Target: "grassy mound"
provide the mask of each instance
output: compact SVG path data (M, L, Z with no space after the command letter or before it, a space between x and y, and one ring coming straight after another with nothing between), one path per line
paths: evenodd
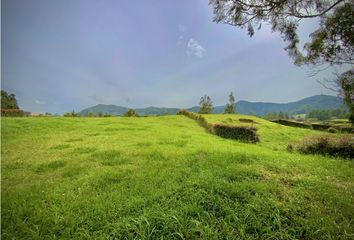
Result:
M354 161L338 161L326 156L317 156L288 153L285 148L288 141L293 141L315 132L310 130L287 127L248 116L236 115L207 115L207 120L217 123L224 121L240 125L239 118L254 119L263 141L257 144L249 144L221 138L206 132L197 122L182 116L132 118L2 118L2 168L1 239L187 239L351 239L354 233ZM253 123L243 122L247 126Z

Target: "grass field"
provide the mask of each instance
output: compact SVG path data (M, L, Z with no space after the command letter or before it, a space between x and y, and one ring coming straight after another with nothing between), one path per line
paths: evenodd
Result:
M248 144L221 138L208 133L195 121L183 116L172 116L137 118L124 118L120 117L102 118L2 118L1 217L2 239L354 239L354 161L328 157L286 152L286 144L311 134L321 134L316 131L283 126L250 116L207 115L209 122L227 122L240 125L238 117L251 118L257 121L261 142L256 144Z

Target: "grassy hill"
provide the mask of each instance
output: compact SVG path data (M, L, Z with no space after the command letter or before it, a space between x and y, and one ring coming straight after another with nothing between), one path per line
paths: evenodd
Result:
M207 115L208 121L241 124L239 118L251 118L257 122L261 143L248 144L222 138L209 134L193 120L183 116L172 116L137 118L2 118L2 170L1 233L2 239L201 239L348 239L354 237L354 161L313 155L303 155L287 152L284 147L289 142L310 134L319 134L314 131L283 126L254 117L235 115Z
M340 108L344 109L346 108L341 99L337 97L325 95L317 95L311 97L300 100L295 102L285 103L273 103L257 102L239 101L236 103L237 111L242 114L250 114L260 116L266 115L267 113L274 112L287 112L290 114L300 114L307 113L315 109L335 109ZM79 112L80 115L85 116L90 112L94 114L98 114L100 112L109 114L114 115L122 115L129 110L128 108L114 105L108 105L101 104L85 109ZM169 108L149 107L147 108L142 108L134 109L141 115L152 115L175 114L180 110L177 108ZM224 112L225 106L224 105L220 106L216 106L213 112L218 114ZM187 109L192 112L198 112L200 107L196 106Z

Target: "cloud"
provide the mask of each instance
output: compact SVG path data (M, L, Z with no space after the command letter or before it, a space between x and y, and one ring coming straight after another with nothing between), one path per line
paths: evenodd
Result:
M204 49L202 45L200 45L197 41L192 38L188 41L187 48L186 52L188 56L189 56L193 55L201 58L206 50Z
M39 105L44 105L45 103L46 102L42 101L35 99L35 103Z

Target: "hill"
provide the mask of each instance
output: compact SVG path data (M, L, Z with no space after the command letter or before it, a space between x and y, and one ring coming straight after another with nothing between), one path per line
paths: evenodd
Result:
M345 108L342 99L334 96L322 95L318 95L306 98L305 98L295 102L283 103L259 102L252 102L241 100L236 103L237 111L242 114L248 114L262 116L268 113L273 112L287 112L290 114L300 114L307 113L315 109L328 109ZM106 113L112 115L122 115L129 110L127 109L129 108L120 106L99 104L95 106L87 108L79 112L80 115L84 116L91 112L94 114L98 114L99 112ZM179 110L179 108L170 108L150 107L145 108L140 108L134 109L141 115L155 115L172 114L176 114ZM221 106L216 106L213 113L223 113L225 108L225 104ZM186 109L192 112L198 112L200 108L196 106Z
M341 98L333 96L325 95L318 95L306 98L305 98L295 102L283 103L259 102L252 102L241 100L236 103L237 112L241 114L245 114L263 116L271 112L287 112L290 114L304 114L316 109L329 109L346 108ZM225 106L216 106L213 112L218 114L224 112ZM187 110L194 112L199 112L199 107L193 107Z
M261 142L253 145L218 137L207 132L195 121L184 116L167 116L136 118L66 118L62 117L4 118L1 126L3 151L2 155L1 222L1 239L263 239L350 239L354 234L354 161L317 155L302 155L296 152L291 153L286 150L287 144L309 135L321 134L312 130L283 126L256 117L240 115L209 115L207 120L213 123L225 123L239 124L239 118L249 118L257 122Z

